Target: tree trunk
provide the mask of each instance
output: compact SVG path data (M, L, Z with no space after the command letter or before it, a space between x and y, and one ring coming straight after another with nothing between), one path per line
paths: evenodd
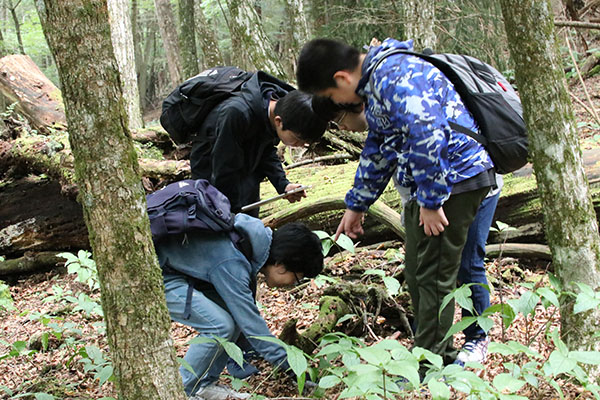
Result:
M129 129L138 129L143 127L137 77L135 65L135 57L132 27L128 0L108 0L108 8L110 16L110 23L112 43L121 78L121 84L128 117L128 125Z
M13 0L7 0L7 6L10 12L14 25L20 54L25 54L20 27L20 23L18 17L16 13L16 9L22 0L18 0L17 4L13 4Z
M546 234L552 253L555 269L565 288L578 291L573 282L582 282L597 290L600 285L600 274L598 262L600 254L600 240L597 223L582 163L582 155L575 121L562 67L558 46L555 35L551 5L549 0L502 0L501 2L511 55L514 61L517 82L519 86L524 108L524 114L530 137L530 150L543 211ZM600 310L595 309L583 314L574 315L572 311L573 302L568 301L561 303L562 334L570 349L600 351L600 342L595 334L599 330ZM594 377L599 377L599 370L596 366L590 370Z
M43 73L27 55L9 55L0 59L0 106L3 110L6 106L16 102L17 104L15 111L25 116L33 127L38 130L47 133L49 128L65 128L66 122L60 91Z
M434 32L435 10L435 1L431 0L409 0L403 3L405 18L405 22L406 38L414 40L414 47L416 51L421 51L426 48L435 49L436 43L436 36Z
M5 43L2 31L0 30L0 58L1 58L8 54L8 50Z
M135 153L127 126L125 111L122 104L118 70L111 44L107 5L103 0L46 0L42 3L38 2L40 19L48 42L55 59L61 81L70 132L69 138L75 161L76 178L80 189L79 194L94 256L97 265L108 338L120 399L185 399L172 341L169 334L170 320L165 300L160 269L154 252Z
M199 42L203 55L203 69L211 68L212 67L225 65L224 61L213 26L206 18L201 6L201 1L196 1L195 16L196 21L195 25L198 30L198 36L200 43Z
M197 75L199 73L197 52L196 47L194 8L194 0L179 0L180 45L183 65L183 73L184 79Z
M154 0L159 28L166 54L171 86L173 89L181 83L183 74L182 71L182 65L180 55L181 54L178 41L178 36L176 31L176 27L171 5L169 0Z
M284 63L286 66L286 72L288 76L295 76L295 68L299 51L303 44L307 42L311 36L310 30L305 13L303 0L286 0L285 4L286 16L284 20L286 24L287 38L287 45L282 48L280 52L283 57Z
M270 41L265 32L261 21L255 9L249 0L227 0L230 13L229 27L232 38L236 38L242 51L245 53L255 69L262 70L279 78L285 80L285 73L280 61L276 56Z

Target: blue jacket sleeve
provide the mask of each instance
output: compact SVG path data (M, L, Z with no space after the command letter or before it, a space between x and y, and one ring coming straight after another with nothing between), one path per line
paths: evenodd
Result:
M279 345L255 338L263 336L273 336L257 307L250 287L251 273L251 267L249 263L241 258L234 257L224 261L213 268L210 273L210 281L226 304L234 320L241 331L250 342L256 351L272 364L287 369L287 357L285 349Z

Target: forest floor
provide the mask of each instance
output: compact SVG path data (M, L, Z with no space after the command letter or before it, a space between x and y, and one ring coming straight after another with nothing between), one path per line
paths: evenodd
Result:
M117 396L112 382L99 383L107 378L108 347L102 318L94 313L94 301L99 302L99 291L92 291L61 267L49 272L20 277L9 283L14 310L0 310L0 399L29 398L38 400L59 399L99 399ZM320 295L329 283L313 280L301 290L268 289L263 281L260 285L258 301L265 319L274 334L278 335L288 318L297 318L299 330L311 325L318 313ZM500 304L519 297L532 286L538 287L548 285L548 265L504 258L500 260L490 260L487 266L492 290L492 304ZM560 313L554 306L544 307L539 303L535 308L534 316L525 317L520 313L508 329L504 329L499 317L495 317L495 323L489 332L492 342L505 343L512 340L531 347L547 358L554 348L544 333L559 327ZM328 275L341 280L354 266L367 264L370 268L383 270L389 275L398 271L403 249L392 251L384 250L363 250L354 255L339 255L327 260ZM239 390L278 399L301 398L292 382L280 375L274 377L270 366L262 361L259 375L250 378L247 386ZM380 316L369 322L371 330L362 332L361 339L368 345L389 337L396 338L405 346L410 347L412 341L406 333L389 324ZM574 102L583 149L597 147L600 142L600 124L580 103ZM489 383L502 372L507 372L506 366L509 361L522 366L525 360L493 354L477 374ZM187 348L187 342L195 336L193 330L173 322L172 332L178 357L183 357ZM542 382L537 389L527 385L515 393L534 399L557 399L561 397L554 388ZM593 399L591 394L569 380L560 380L559 383L565 398ZM600 108L600 76L585 81L596 108ZM335 387L326 392L324 398L330 400L339 399L341 388ZM580 100L587 102L582 86L576 86L570 90ZM406 394L403 398L431 398L427 391L416 394ZM462 343L462 335L456 334L455 344L458 348ZM374 276L362 276L361 281L372 280ZM453 398L462 398L461 392L453 392ZM87 299L81 294L89 294L92 300ZM44 396L44 392L55 397Z

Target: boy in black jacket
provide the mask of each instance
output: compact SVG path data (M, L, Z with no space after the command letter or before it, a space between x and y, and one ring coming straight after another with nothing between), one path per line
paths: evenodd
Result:
M203 123L193 144L190 160L193 179L207 179L230 199L233 212L239 212L242 206L258 201L260 183L266 176L279 194L301 186L288 181L276 151L276 146L280 141L289 146L303 146L319 139L326 129L327 121L321 119L312 111L311 104L312 96L297 91L291 86L259 70L253 77L242 85L241 91L218 105L211 112ZM290 202L297 201L306 196L304 191L287 197ZM258 217L258 208L247 213Z

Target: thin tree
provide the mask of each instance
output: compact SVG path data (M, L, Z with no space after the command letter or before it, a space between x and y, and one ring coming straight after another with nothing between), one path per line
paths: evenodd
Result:
M199 44L203 54L203 64L204 68L208 68L216 66L224 65L224 59L218 43L217 36L213 27L213 24L209 23L209 22L204 14L200 1L195 2L195 19L196 21L195 26L197 29Z
M20 26L21 26L16 10L22 1L20 0L13 4L13 0L6 0L6 6L10 13L12 18L15 29L18 44L19 54L25 54Z
M307 21L303 0L285 0L286 19L284 19L286 27L286 42L280 52L282 55L288 76L295 76L295 67L299 51L303 44L307 42L311 37L310 28Z
M171 338L169 334L170 320L166 305L161 274L152 243L143 188L141 184L136 154L128 128L127 117L123 104L118 70L111 43L109 20L106 0L45 0L36 2L42 26L58 69L69 129L69 139L74 159L74 168L90 242L97 265L101 291L101 297L112 361L115 371L120 399L134 400L185 400L184 394Z
M543 211L546 236L552 252L554 268L565 288L577 291L574 281L584 283L596 290L600 287L599 259L600 255L600 238L598 234L598 225L582 163L582 155L571 102L567 90L554 27L552 8L549 0L501 0L510 53L515 65L516 78L524 108L524 114L529 133L531 159L533 164ZM572 311L573 301L566 301L561 304L562 335L571 350L600 350L600 342L596 333L600 310L596 308L586 313L574 315ZM598 368L589 372L598 377Z
M143 127L143 122L140 107L140 102L135 62L135 56L131 18L128 0L108 0L108 8L110 17L111 37L116 59L121 77L121 84L125 103L129 119L129 129L138 129Z
M229 28L232 37L238 41L239 49L246 54L249 60L256 69L260 69L280 78L285 79L285 72L265 32L260 18L255 8L250 0L227 0L230 13Z
M436 36L434 32L435 10L435 6L436 2L432 0L406 0L403 4L405 19L405 24L406 38L414 40L414 48L418 51L428 48L435 49L436 41Z
M179 0L179 12L180 34L180 44L183 66L183 77L188 78L197 75L199 71L198 64L198 59L196 47L194 8L194 0Z
M161 36L167 59L167 64L169 72L170 82L173 88L181 83L183 74L181 58L177 32L171 4L169 0L154 0L156 11L157 19Z
M3 35L1 29L0 32L0 58L5 56L5 55L9 54L8 50L5 43Z

